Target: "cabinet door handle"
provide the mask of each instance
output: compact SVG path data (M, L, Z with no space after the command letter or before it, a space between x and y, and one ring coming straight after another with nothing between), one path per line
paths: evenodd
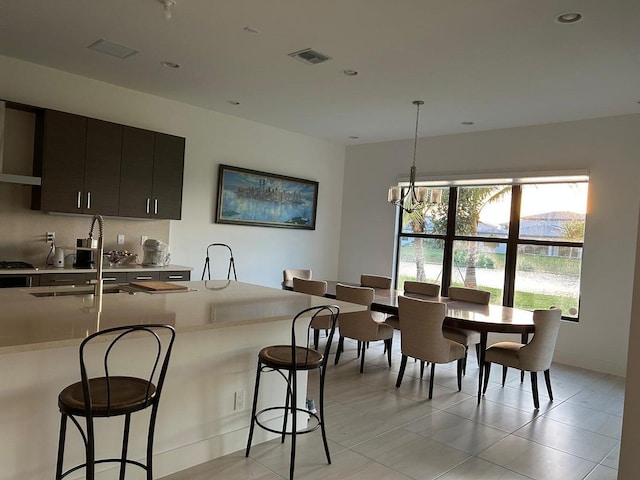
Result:
M147 198L146 201L146 213L149 214L150 212L150 198Z
M87 192L87 209L90 209L91 207L91 193L89 192Z
M81 207L81 191L78 191L77 194L77 208L80 209Z
M156 199L158 198L154 199L154 214L157 215L158 213L158 199Z
M183 275L170 275L166 278L173 280L182 279L183 277Z
M116 281L116 277L103 277L103 281Z
M154 278L150 276L138 276L134 278L136 279L134 280L151 280Z

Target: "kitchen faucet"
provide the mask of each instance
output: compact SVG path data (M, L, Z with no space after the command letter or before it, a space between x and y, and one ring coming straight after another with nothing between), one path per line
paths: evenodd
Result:
M93 239L93 232L96 221L98 222L99 232L98 242L96 254L97 257L96 262L96 279L90 281L89 283L94 285L94 297L101 297L102 293L103 279L102 280L103 260L103 245L104 221L102 216L95 214L92 219L89 234L89 239ZM89 243L92 244L91 240Z

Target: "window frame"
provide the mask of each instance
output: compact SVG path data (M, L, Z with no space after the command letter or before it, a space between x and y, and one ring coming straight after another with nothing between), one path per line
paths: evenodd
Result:
M509 231L507 238L489 237L480 235L468 236L455 234L458 192L458 188L494 185L505 185L497 179L496 183L488 182L482 184L458 182L438 185L449 189L446 231L444 234L403 232L403 215L401 209L396 216L396 237L394 269L394 285L397 289L400 265L401 239L406 238L435 239L441 240L444 245L441 284L441 294L447 297L452 278L453 248L455 241L487 242L505 244L506 248L505 257L502 306L513 307L515 296L516 268L519 245L563 247L574 247L581 248L584 254L584 241L562 241L531 239L520 238L520 219L522 196L522 183L512 183ZM533 181L526 184L561 183L585 183L589 186L589 179L559 178L555 182ZM574 317L561 316L564 320L579 322L581 293L578 292L578 314ZM407 187L402 185L403 194Z

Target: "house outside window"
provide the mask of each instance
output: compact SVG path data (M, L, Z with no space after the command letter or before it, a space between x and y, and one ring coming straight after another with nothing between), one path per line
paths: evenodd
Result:
M443 296L447 294L449 286L461 286L484 289L491 291L491 303L532 310L554 306L561 308L565 319L579 320L580 280L586 215L588 182L584 180L553 178L539 183L493 183L464 185L463 181L452 185L439 186L425 185L430 189L426 197L440 199L410 214L403 212L398 217L397 235L396 276L397 288L402 289L405 280L414 280L440 283Z

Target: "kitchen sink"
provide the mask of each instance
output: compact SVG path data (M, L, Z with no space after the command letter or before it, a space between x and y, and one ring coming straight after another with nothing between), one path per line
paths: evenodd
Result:
M29 292L29 294L35 297L43 297L66 296L82 296L93 295L94 293L93 289L75 289L71 290L62 290L39 292ZM103 288L103 294L119 293L123 291L118 287L113 287L109 288Z

